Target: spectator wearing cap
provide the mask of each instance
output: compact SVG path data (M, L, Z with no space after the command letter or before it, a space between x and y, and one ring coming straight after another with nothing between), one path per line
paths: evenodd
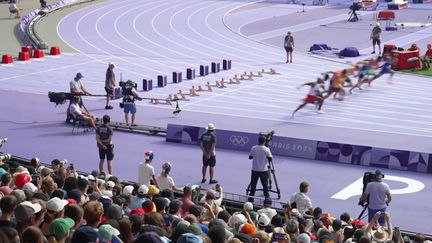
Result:
M145 214L152 213L152 212L156 212L156 207L152 200L145 200L142 204L142 209L143 209Z
M257 213L259 214L263 213L267 215L268 216L270 220L277 214L277 212L276 210L272 208L272 199L268 197L269 198L264 199L263 206L263 208L258 210Z
M300 234L297 238L297 239L296 243L309 243L311 242L311 238L310 238L309 234L305 233Z
M162 167L161 173L160 174L157 178L157 180L159 187L160 190L169 189L175 191L182 191L182 188L177 187L173 179L169 174L172 168L172 166L170 162L164 162L161 167Z
M22 234L23 230L30 226L34 225L34 215L37 213L41 210L41 206L40 205L36 203L32 203L29 201L25 201L19 204L18 204L14 212L15 217L17 225L17 230L20 235Z
M107 181L104 185L104 190L102 190L102 194L108 196L108 197L112 197L113 195L113 188L115 187L115 183L112 181Z
M50 243L64 243L69 236L70 230L74 227L75 223L72 219L68 218L57 218L50 224L49 231L49 235L50 235L48 239Z
M46 203L46 207L47 211L45 215L45 219L42 226L41 225L41 229L45 236L49 236L49 231L50 225L55 219L60 218L64 216L64 207L68 204L68 200L63 200L56 197L55 197L51 199Z
M269 164L272 160L272 154L269 148L264 145L267 139L263 136L259 136L258 145L254 145L250 150L249 159L252 159L251 179L249 196L252 196L247 200L253 202L253 196L255 195L256 187L259 178L260 179L265 198L269 198L268 185L269 178L269 174L268 167L269 169Z
M370 223L376 212L386 212L387 207L390 203L392 199L392 196L390 192L390 189L387 183L383 182L384 174L379 170L375 170L375 180L367 184L367 185L360 199L362 202L368 201L368 218ZM384 225L386 220L382 217L378 219L379 225Z
M55 159L51 161L51 165L54 171L56 171L61 168L64 168L64 166L67 162L68 161L64 160Z
M110 104L109 106L109 102L111 98L114 94L114 90L116 86L116 80L114 71L115 65L113 62L109 62L108 65L106 72L105 87L104 86L107 95L106 100L106 104L105 109L113 109L113 108Z
M0 227L10 227L14 228L16 227L16 223L12 221L11 220L16 208L18 204L18 201L15 196L9 195L0 199L0 208L1 212L0 221Z
M34 226L30 226L26 228L25 229L22 233L20 239L21 237L21 243L45 243L46 241L46 239L39 228Z
M177 239L176 243L203 243L203 239L198 236L195 235L191 233L184 233ZM219 242L217 241L213 241L213 239L212 238L212 242ZM224 239L224 237L223 237L219 239ZM224 233L224 231L219 231L222 232Z
M146 196L149 190L147 186L145 185L140 185L137 191L137 195L131 199L131 204L130 202L129 208L132 209L140 208L142 207L142 203L146 200L148 200L148 198Z
M83 76L82 74L78 72L75 77L70 83L70 93L77 96L84 95L91 95L91 93L86 90L81 80L82 80ZM82 106L83 106L81 97L80 100L79 105Z
M214 179L214 175L216 163L216 154L215 149L217 140L214 132L216 128L213 123L209 123L206 129L206 132L201 135L200 140L200 146L203 153L203 157L202 158L203 162L202 171L202 179L201 183L205 183L206 181L206 175L207 167L210 167L209 172L210 176L210 180L209 183L214 185L218 181Z
M308 213L309 215L313 215L313 208L311 200L306 194L308 192L309 188L309 183L305 181L304 181L300 183L299 188L300 192L295 193L291 196L290 201L291 207L293 208L297 208L301 215Z
M16 188L22 189L23 186L31 181L31 176L29 174L22 172L24 173L20 173L15 176L15 184Z
M194 203L192 200L192 188L189 186L185 186L183 189L183 197L179 198L179 202L180 200L182 203L181 213L182 217L186 216L188 214L189 208L192 205L194 205Z
M259 213L257 217L257 222L258 230L264 230L269 226L271 221L269 217L268 218L267 214L261 213Z
M32 225L36 226L41 227L45 219L45 215L47 211L46 207L46 203L44 200L38 199L33 198L31 202L34 203L38 204L41 206L41 210L37 213L35 213L34 218L34 224Z
M152 151L148 151L144 153L144 155L145 161L140 163L138 168L139 172L139 176L138 181L141 185L142 184L149 186L152 183L157 187L159 188L158 182L155 173L153 165L152 167L152 162L154 157L154 153Z

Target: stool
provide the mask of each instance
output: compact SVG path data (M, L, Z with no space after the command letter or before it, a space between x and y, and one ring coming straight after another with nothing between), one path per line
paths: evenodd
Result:
M5 64L9 64L13 62L12 56L8 54L6 54L2 56L2 63Z
M152 79L143 79L143 91L148 91L152 90L153 85L152 84Z
M222 66L223 70L230 70L231 68L231 60L223 59Z
M158 87L165 87L167 84L167 76L165 75L158 75L157 78L157 83Z
M196 76L195 72L195 69L191 68L187 68L186 73L186 78L190 80L195 79L195 74Z
M30 59L30 55L29 52L19 52L19 55L18 60L23 61L28 61Z
M52 47L51 47L50 51L50 55L60 55L60 48L55 46L54 46Z
M200 76L205 76L209 74L209 66L207 65L200 65Z
M220 72L220 63L218 62L212 62L211 65L211 71L212 73L216 73Z
M182 72L174 72L172 73L173 77L173 83L178 83L182 82Z
M34 50L33 54L33 58L43 58L44 56L44 51L40 49L35 49L37 50Z

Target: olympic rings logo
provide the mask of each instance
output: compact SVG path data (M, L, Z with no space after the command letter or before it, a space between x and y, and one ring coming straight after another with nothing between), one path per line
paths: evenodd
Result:
M246 145L249 141L249 138L246 136L241 136L231 135L229 139L231 143L235 146L242 146Z

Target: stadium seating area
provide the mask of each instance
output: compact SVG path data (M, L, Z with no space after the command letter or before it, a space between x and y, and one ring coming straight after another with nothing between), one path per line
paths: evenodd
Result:
M248 202L234 204L223 199L223 188L218 185L208 191L202 192L199 187L183 187L183 193L174 192L169 189L159 190L155 185L141 185L131 182L123 182L113 175L106 175L94 170L91 174L79 173L72 165L68 165L67 161L53 160L51 165L42 165L36 157L29 161L18 157L2 156L3 160L0 164L1 185L0 190L0 208L2 212L0 219L0 242L76 242L297 242L301 243L316 242L428 242L423 234L403 234L394 229L392 236L379 225L352 218L348 212L338 216L323 212L321 208L315 207L312 214L300 214L298 208L291 208L292 204L288 203L283 211L272 209L272 200L264 199L264 205L254 205ZM393 228L390 218L388 226Z

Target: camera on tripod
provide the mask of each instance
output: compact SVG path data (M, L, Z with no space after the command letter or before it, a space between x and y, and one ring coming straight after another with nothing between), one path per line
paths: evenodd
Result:
M267 132L260 132L259 135L260 136L264 137L266 139L264 144L267 148L269 145L269 144L273 138L275 131L271 130L273 131Z
M351 11L359 11L361 8L360 4L356 2L355 2L349 7Z
M363 186L362 195L365 192L366 188L366 186L370 183L374 181L376 181L376 174L372 172L365 172L363 178ZM359 200L358 206L366 207L367 206L369 202L368 203L368 198L365 200ZM384 175L381 176L384 177Z

